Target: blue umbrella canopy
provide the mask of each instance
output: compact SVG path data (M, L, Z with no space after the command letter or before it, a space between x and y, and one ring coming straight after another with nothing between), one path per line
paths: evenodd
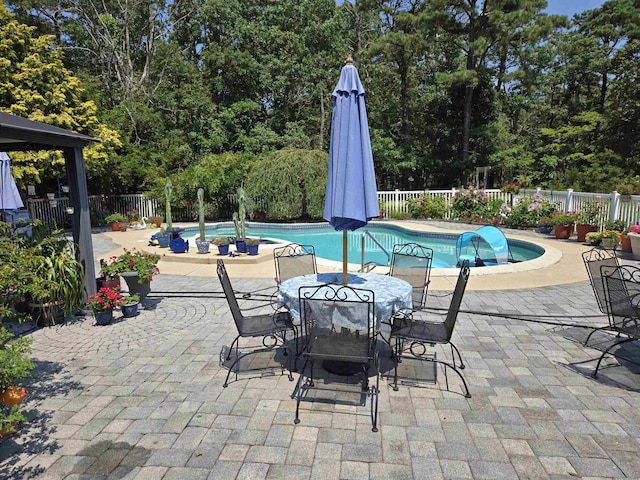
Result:
M339 81L333 93L334 101L331 131L328 177L325 202L324 217L335 229L344 231L343 244L343 276L346 284L346 270L347 257L346 234L347 230L354 230L364 226L373 218L379 216L379 209L373 160L364 97L365 92L353 62L349 56L346 64L342 69Z
M0 210L16 210L21 208L24 206L11 171L9 156L4 152L0 152Z

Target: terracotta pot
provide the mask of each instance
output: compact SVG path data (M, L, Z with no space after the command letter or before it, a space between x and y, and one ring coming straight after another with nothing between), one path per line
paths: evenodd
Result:
M110 224L112 231L120 231L120 222L114 222Z
M621 249L623 252L632 253L631 242L628 235L621 235L620 237Z
M98 278L97 280L97 284L98 290L101 288L108 288L112 289L120 286L120 279L119 275L115 277L115 278L107 280L103 278Z
M628 236L630 240L632 252L635 260L640 260L640 234L629 233Z
M16 405L22 402L27 395L26 389L19 387L15 385L11 385L4 391L0 395L0 404L9 405Z
M573 224L569 225L554 225L554 234L556 239L566 239L570 238L573 234Z
M596 232L598 231L598 227L594 225L586 224L577 224L576 227L577 241L580 242L585 242L586 240L586 234L592 232Z
M18 422L16 421L12 421L10 422L11 428L12 426L11 431L9 431L9 427L8 425L2 428L0 428L0 438L12 435L18 431Z

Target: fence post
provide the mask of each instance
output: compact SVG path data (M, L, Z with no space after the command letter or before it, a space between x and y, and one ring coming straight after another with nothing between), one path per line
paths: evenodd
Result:
M396 212L400 212L399 203L399 197L400 193L399 189L395 189L394 196L394 211Z
M572 211L573 209L573 189L569 188L568 190L567 188L567 194L565 204L565 211Z
M611 194L611 199L609 213L609 221L612 222L618 219L620 208L620 194L614 190Z

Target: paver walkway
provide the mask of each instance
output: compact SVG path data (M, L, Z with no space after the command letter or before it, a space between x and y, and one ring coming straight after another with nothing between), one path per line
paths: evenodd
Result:
M31 332L36 367L24 408L30 420L17 435L0 441L0 478L5 479L322 479L481 479L640 478L640 366L610 358L596 381L589 376L602 349L612 337L601 335L587 348L580 343L588 330L512 319L524 315L550 322L603 325L591 289L585 282L564 286L503 291L470 291L465 294L461 313L454 337L468 367L464 371L473 398L465 399L452 374L447 392L443 370L438 370L438 384L394 391L381 381L379 433L371 433L368 406L303 405L300 425L293 425L295 403L290 397L294 384L283 375L243 377L222 389L226 371L219 366L219 352L235 335L235 328L217 278L160 275L152 282L152 292L139 316L99 328L91 317ZM274 285L270 279L232 279L237 290L249 291ZM447 291L429 291L429 306L445 308L451 299ZM640 361L640 352L634 343L623 345L619 355ZM438 355L449 359L450 352L443 348Z

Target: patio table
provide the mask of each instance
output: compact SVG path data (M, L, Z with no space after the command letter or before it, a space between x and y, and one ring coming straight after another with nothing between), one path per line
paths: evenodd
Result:
M348 273L348 286L356 288L374 291L375 301L376 331L380 331L381 323L389 320L393 314L399 310L412 308L412 286L407 282L398 278L370 273ZM341 284L342 278L342 273L320 273L295 277L285 281L280 285L277 300L278 306L288 306L295 323L300 323L299 287L317 286L329 283ZM351 328L349 321L336 318L335 324L345 328Z

